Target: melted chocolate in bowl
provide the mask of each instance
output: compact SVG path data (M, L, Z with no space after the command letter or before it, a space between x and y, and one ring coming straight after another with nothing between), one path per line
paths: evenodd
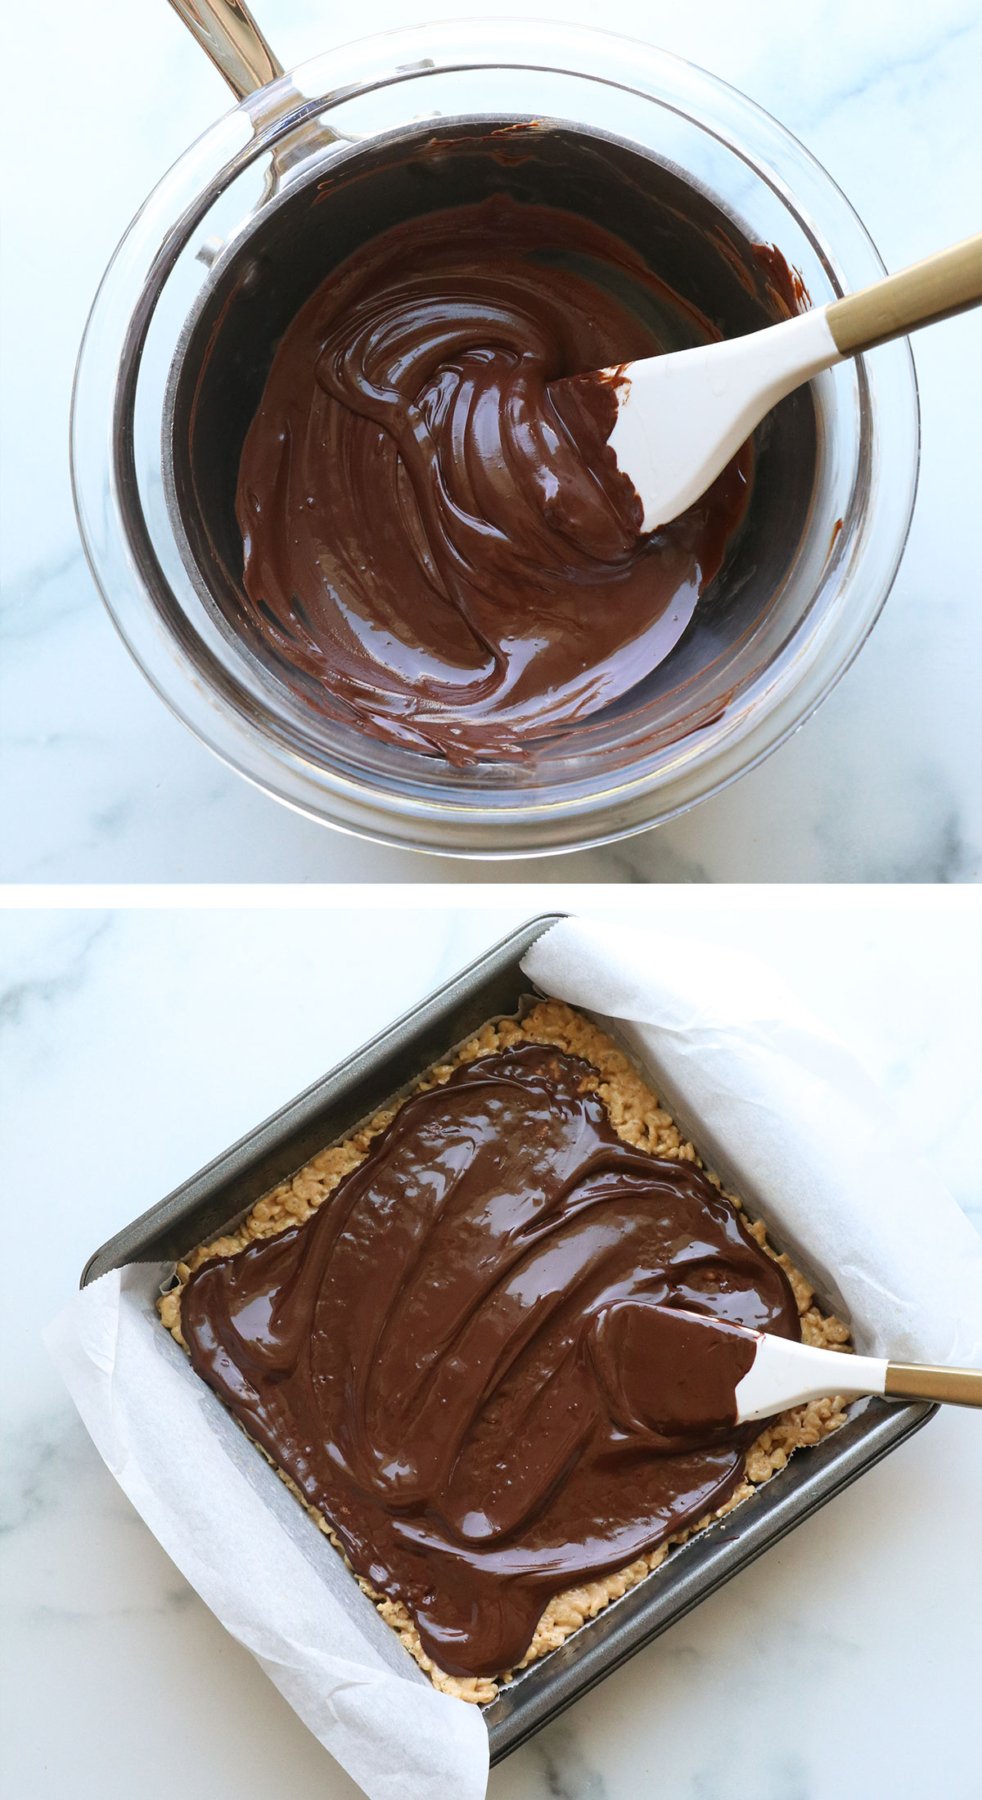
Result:
M444 792L482 794L491 779L533 790L544 780L573 781L654 753L718 718L755 668L753 645L796 555L807 521L815 469L815 411L807 391L785 401L705 499L666 530L640 540L599 438L554 408L545 389L555 377L750 330L787 315L796 300L727 214L683 177L634 149L568 126L457 124L414 141L366 146L325 180L282 193L253 233L224 257L176 358L168 427L173 507L196 588L270 684L274 708L292 713L300 751Z
M665 1308L798 1338L798 1312L783 1270L746 1234L737 1214L699 1169L636 1150L616 1136L600 1098L582 1090L590 1065L544 1046L526 1044L463 1065L446 1082L407 1101L367 1156L304 1224L200 1266L183 1290L181 1324L194 1366L308 1501L329 1519L356 1573L409 1608L428 1654L450 1674L499 1674L519 1662L551 1595L620 1568L721 1505L742 1479L745 1451L762 1427L735 1425L735 1388L755 1350L734 1333L706 1331L665 1317Z
M590 384L591 405L560 411L549 383L659 352L665 343L592 273L618 269L698 342L718 337L709 320L674 294L618 238L572 213L497 196L392 227L351 256L308 301L278 346L261 404L246 437L238 478L237 513L244 543L244 584L253 629L285 672L299 671L318 685L324 710L386 739L462 761L514 754L629 693L675 647L746 509L751 455L744 450L701 501L662 531L640 537L641 502L605 447L616 409L610 385Z

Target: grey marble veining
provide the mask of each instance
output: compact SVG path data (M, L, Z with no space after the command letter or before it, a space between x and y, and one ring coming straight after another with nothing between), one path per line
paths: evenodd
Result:
M78 548L68 488L66 437L71 368L90 297L119 235L158 175L225 105L225 90L163 2L144 8L102 0L99 56L85 59L85 19L62 0L56 11L61 55L51 55L49 11L22 8L10 50L20 68L43 68L47 104L74 132L74 165L87 174L84 206L66 172L60 134L31 132L31 156L6 199L8 259L18 278L4 283L5 336L19 348L9 362L3 428L6 580L0 630L0 877L14 881L197 880L500 882L977 881L982 867L982 737L977 686L982 637L976 522L980 469L976 421L982 409L977 317L955 320L914 340L923 412L923 468L914 525L897 584L871 640L829 701L789 744L743 781L684 818L614 848L516 864L473 864L380 848L334 834L286 811L222 767L175 722L133 666L104 613ZM804 139L852 198L891 267L977 228L977 84L982 26L973 4L941 0L929 10L879 1L818 0L800 17L772 0L737 9L715 0L653 14L637 0L622 0L605 24L659 42L744 88ZM333 29L317 0L269 0L267 28L287 64L319 50ZM404 5L374 0L352 28L367 31L405 23ZM11 96L15 125L26 135L36 87L24 81ZM541 16L577 15L569 0L538 0ZM457 13L485 13L487 0L461 1Z

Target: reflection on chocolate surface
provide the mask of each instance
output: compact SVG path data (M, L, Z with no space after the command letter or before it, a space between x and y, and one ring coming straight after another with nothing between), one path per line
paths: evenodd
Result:
M722 1386L691 1363L687 1397L680 1397L678 1354L664 1346L663 1306L797 1338L797 1311L783 1271L747 1236L735 1212L699 1170L634 1149L617 1136L597 1095L582 1091L590 1066L559 1051L527 1044L464 1064L447 1083L410 1098L370 1151L305 1224L199 1266L183 1291L180 1323L195 1367L308 1500L330 1520L356 1572L410 1608L426 1651L450 1674L498 1673L520 1660L548 1598L567 1587L617 1569L721 1504L741 1481L744 1452L761 1427L735 1428L725 1385L744 1371L730 1360Z
M281 340L240 460L237 496L249 628L288 679L298 679L326 713L387 740L462 762L513 755L627 694L666 657L685 629L746 508L751 464L747 447L697 505L662 531L639 538L640 502L606 447L612 396L598 385L595 406L558 410L549 382L658 352L662 345L650 319L671 313L688 342L718 337L708 320L660 283L634 251L597 225L571 213L497 197L432 213L384 231L353 254L300 310Z

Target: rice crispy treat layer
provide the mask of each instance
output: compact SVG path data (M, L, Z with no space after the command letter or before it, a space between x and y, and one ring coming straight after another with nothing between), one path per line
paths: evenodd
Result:
M837 1395L788 1411L760 1434L748 1453L744 1480L721 1508L616 1573L556 1595L545 1608L530 1646L518 1667L493 1678L452 1676L439 1669L424 1652L411 1616L401 1601L378 1594L360 1576L355 1578L436 1688L476 1704L487 1704L519 1670L555 1649L584 1623L659 1567L672 1548L745 1500L784 1465L794 1450L815 1444L845 1422L845 1400ZM605 1034L562 1002L543 1001L520 1024L510 1019L485 1025L449 1061L433 1067L414 1085L414 1093L444 1083L458 1065L523 1041L551 1045L587 1061L597 1072L592 1085L603 1101L620 1138L659 1157L705 1165L627 1057ZM260 1199L237 1230L193 1251L177 1268L177 1284L157 1302L162 1323L186 1350L180 1327L181 1294L189 1274L208 1258L235 1253L257 1238L267 1238L310 1217L346 1174L365 1160L373 1140L398 1113L402 1100L379 1111L353 1135L315 1155L301 1170ZM795 1296L804 1343L839 1350L850 1347L848 1327L836 1317L825 1315L815 1303L812 1286L785 1255L778 1256L769 1245L763 1223L743 1217L751 1236L785 1270ZM327 1518L306 1503L291 1480L277 1471L334 1546L342 1550ZM742 1202L707 1169L709 1178L742 1214Z

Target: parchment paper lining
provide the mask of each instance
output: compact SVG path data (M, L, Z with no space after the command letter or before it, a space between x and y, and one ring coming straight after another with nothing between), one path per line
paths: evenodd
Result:
M176 1269L176 1282L159 1303L160 1318L180 1344L180 1293L190 1272L211 1256L226 1255L311 1217L345 1174L365 1159L374 1138L390 1123L409 1093L446 1082L455 1067L521 1039L552 1044L591 1063L598 1072L595 1083L620 1137L659 1156L703 1165L697 1151L643 1077L636 1060L610 1037L563 1003L529 1001L517 1019L493 1020L339 1143L325 1149L257 1202L235 1229L196 1249ZM689 1531L674 1535L622 1570L554 1596L545 1609L519 1670L548 1654L596 1614L660 1567L669 1551L693 1534ZM787 1413L760 1435L748 1454L746 1479L724 1505L692 1528L700 1531L750 1497L755 1488L783 1467L794 1450L816 1443L845 1421L842 1398L833 1396ZM357 1575L358 1587L376 1603L379 1614L439 1690L475 1704L489 1704L517 1671L504 1671L496 1678L449 1676L426 1655L409 1612L400 1600L377 1593ZM792 1284L806 1342L831 1348L848 1347L848 1328L815 1304L812 1287L786 1256L775 1253L760 1222L749 1226L764 1250L782 1264ZM342 1555L328 1518L308 1504L283 1470L276 1473ZM742 1211L742 1201L708 1172L735 1206Z

